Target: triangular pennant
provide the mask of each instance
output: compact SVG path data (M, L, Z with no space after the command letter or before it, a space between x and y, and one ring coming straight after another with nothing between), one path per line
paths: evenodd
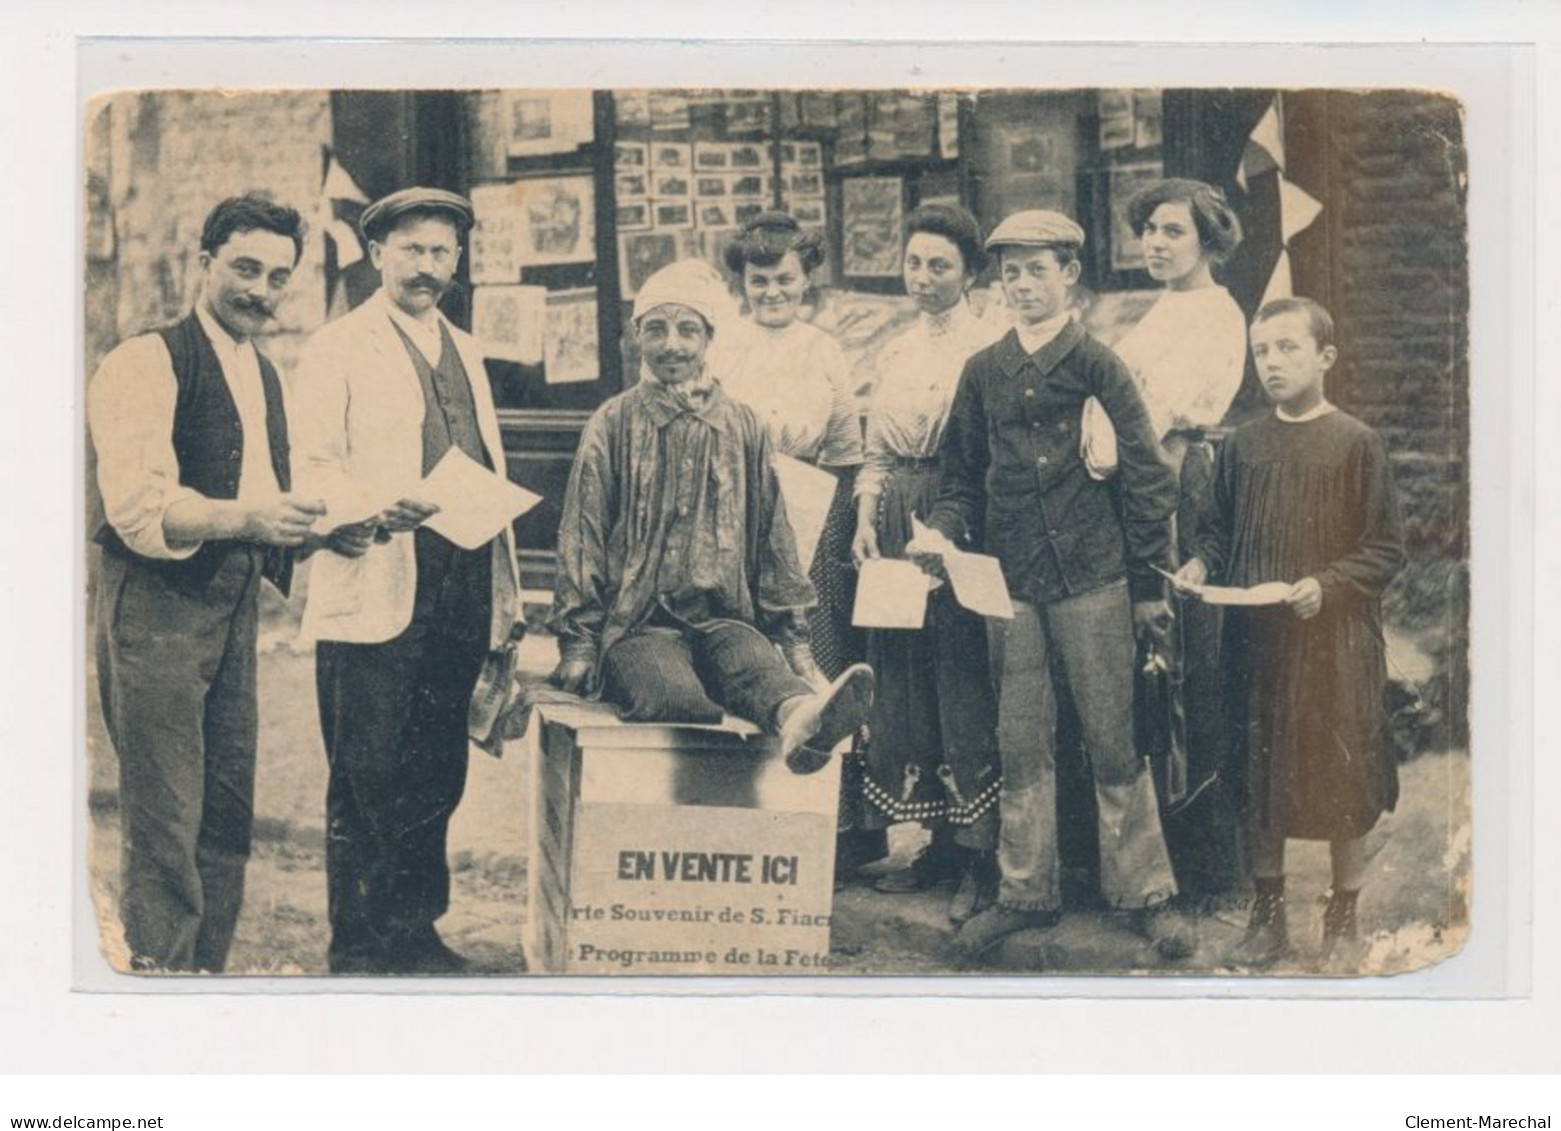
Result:
M1262 306L1278 298L1286 298L1294 296L1289 253L1282 249L1263 296Z
M1282 175L1279 179L1280 201L1281 236L1283 244L1288 245L1293 237L1310 226L1322 210L1322 203Z
M364 254L359 235L354 227L342 220L333 218L326 226L325 233L335 244L338 270L345 270L362 259Z
M1270 153L1256 142L1248 140L1238 172L1238 182L1246 192L1249 179L1279 168Z
M1247 148L1249 155L1254 147L1264 152L1272 166L1285 169L1285 154L1282 130L1279 113L1278 95L1270 105L1251 133ZM1255 175L1259 170L1255 168L1249 168L1249 175Z
M328 151L326 161L326 168L322 188L322 195L329 201L352 201L363 204L369 203L369 199L332 153Z

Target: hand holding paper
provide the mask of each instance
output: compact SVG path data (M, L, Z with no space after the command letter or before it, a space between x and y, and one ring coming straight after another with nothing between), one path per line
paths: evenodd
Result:
M541 501L542 497L519 486L500 474L486 469L457 448L452 447L417 489L418 501L438 508L424 523L427 527L465 549L475 549L492 540L511 522Z
M1013 609L999 561L993 557L959 550L943 533L927 526L912 515L913 537L905 549L912 557L924 555L940 559L957 601L966 608L983 616L1012 619Z
M1179 595L1192 597L1213 605L1239 607L1258 607L1286 603L1296 587L1281 581L1269 582L1245 588L1207 585L1192 579L1207 574L1201 568L1194 570L1193 565L1202 566L1201 560L1194 559L1175 575L1156 566L1156 571L1173 583Z

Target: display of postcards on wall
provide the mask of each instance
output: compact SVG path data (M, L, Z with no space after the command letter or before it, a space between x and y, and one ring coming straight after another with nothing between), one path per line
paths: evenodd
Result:
M620 201L617 205L615 211L617 229L621 231L643 230L651 227L651 205L649 201Z
M728 196L737 197L769 197L773 190L773 177L759 172L728 174L726 178Z
M696 214L697 226L703 229L710 228L723 228L731 226L732 222L730 208L726 203L699 201L696 205Z
M1127 204L1136 192L1164 177L1164 167L1162 162L1147 162L1139 164L1118 166L1111 169L1108 188L1111 217L1111 266L1114 271L1143 269L1145 262L1141 241L1131 225L1127 212Z
M644 171L648 164L648 147L645 143L631 142L616 142L614 148L614 167L619 172L631 172Z
M874 177L847 178L842 184L842 270L848 277L891 278L899 276L904 189L901 177Z
M476 219L471 238L471 278L474 283L515 283L524 267L593 262L595 255L595 200L593 180L588 173L524 179L508 183L475 186L471 195Z
M958 160L960 149L959 124L959 96L952 92L939 92L937 96L937 122L939 157L944 160Z
M1133 93L1128 90L1103 90L1098 94L1099 148L1103 150L1119 149L1133 144L1134 130Z
M592 92L582 89L504 92L506 115L506 143L508 156L519 157L568 152L591 142L594 136Z
M840 94L836 99L839 133L834 146L834 160L837 167L864 163L868 156L868 143L867 130L868 122L867 95L858 93Z
M691 146L685 143L657 142L650 145L650 161L652 168L659 170L679 169L684 170L690 169L692 161Z
M686 169L665 171L657 171L654 177L652 195L657 198L670 197L685 197L690 195L690 176Z
M654 205L654 228L659 229L679 229L693 227L693 205L687 201L658 201Z
M792 217L803 227L824 227L826 223L826 206L824 197L814 198L788 198L786 208Z
M733 219L740 226L766 210L767 202L763 199L736 201L733 206Z
M817 169L822 167L822 148L819 142L805 141L783 142L780 147L781 153L781 163L784 169Z
M1156 89L1138 89L1133 92L1133 145L1140 149L1160 147L1163 140L1163 116L1161 90Z
M822 92L802 92L799 97L800 111L803 126L811 128L833 129L839 125L837 97L832 93Z
M651 124L651 117L649 93L648 89L626 89L613 91L615 111L615 122L619 131L630 131L649 128Z
M729 164L731 169L735 170L767 168L770 164L766 145L756 143L750 144L731 144L729 152Z
M934 101L929 95L911 92L887 92L871 95L868 129L868 156L874 160L899 160L931 157L936 118Z
M729 167L731 146L721 142L695 142L693 152L694 168L701 171L708 170L724 171Z
M483 285L473 287L473 333L481 342L486 356L528 365L537 365L542 361L544 349L544 309L547 293L543 287L515 285Z
M694 257L706 258L702 234L690 228L682 230L658 230L618 235L618 255L621 296L626 300L632 300L646 280L656 271L678 259Z
M599 375L597 295L594 287L548 293L544 309L544 379L546 384L562 384L595 381Z
M725 101L725 125L728 132L734 133L757 132L768 132L771 127L772 102L768 95L754 92L728 92Z
M776 96L776 101L778 108L778 128L782 131L794 130L802 125L802 116L800 96L795 93L782 93Z
M810 172L793 172L785 177L786 192L800 196L819 196L824 194L824 183L822 171L812 171Z
M689 102L687 96L679 92L669 91L652 91L649 95L649 116L651 129L658 131L675 131L688 129L690 124L689 113Z

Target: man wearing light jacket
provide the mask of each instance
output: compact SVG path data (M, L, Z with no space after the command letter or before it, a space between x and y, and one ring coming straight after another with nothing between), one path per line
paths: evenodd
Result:
M327 801L327 864L331 929L329 966L336 973L455 973L467 963L444 943L433 924L448 908L450 880L446 851L448 825L464 791L468 753L467 711L486 652L503 644L518 616L519 587L510 530L475 550L465 550L422 525L437 509L413 496L363 518L363 509L421 479L454 447L496 472L505 468L501 438L480 349L437 310L451 283L474 215L467 199L439 189L411 188L389 195L366 208L360 223L383 286L362 306L316 333L303 353L296 379L296 457L299 479L324 500L334 518L354 520L331 530L313 559L303 633L317 642L317 692L330 772Z

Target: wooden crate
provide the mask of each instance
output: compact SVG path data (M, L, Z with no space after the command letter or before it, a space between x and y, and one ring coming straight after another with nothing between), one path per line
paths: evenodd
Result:
M827 969L840 759L818 773L801 777L787 770L771 737L737 719L718 726L627 724L608 706L541 705L534 720L533 843L530 872L530 964L539 972L582 974L811 974Z

